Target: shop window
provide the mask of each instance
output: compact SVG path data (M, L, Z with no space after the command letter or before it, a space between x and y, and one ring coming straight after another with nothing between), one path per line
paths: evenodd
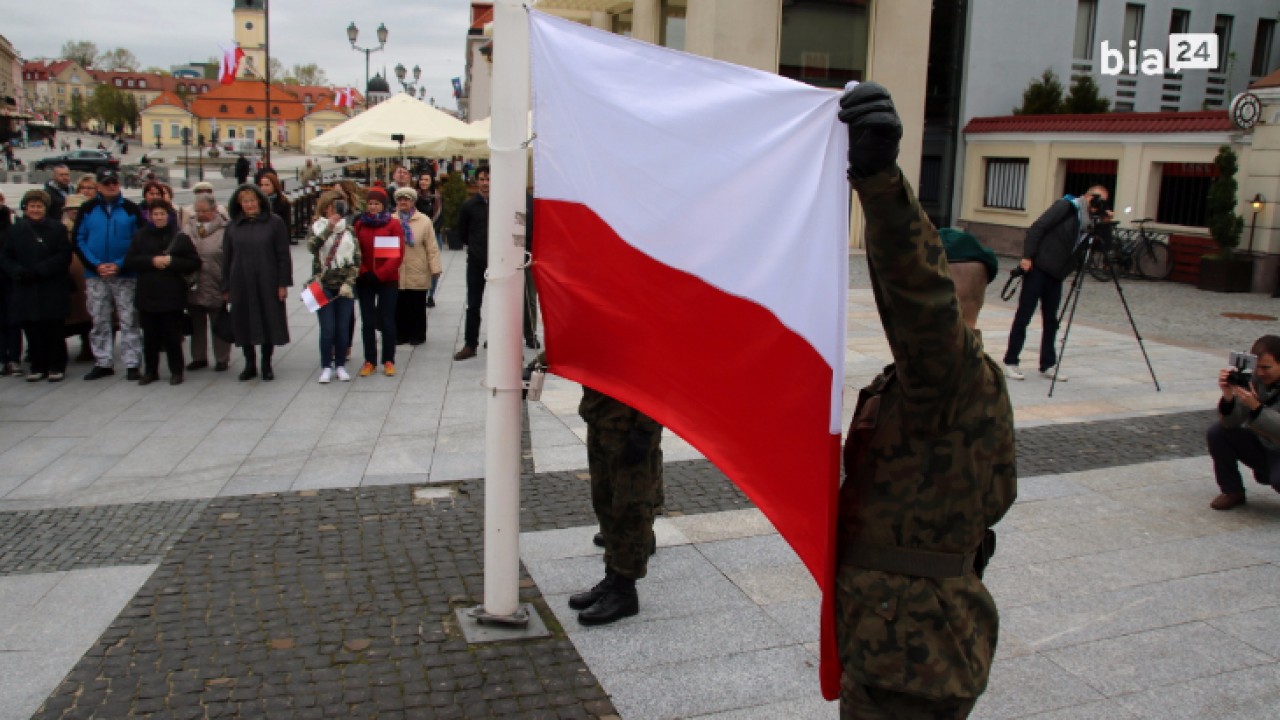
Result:
M1160 223L1197 227L1207 227L1207 202L1209 187L1218 174L1217 166L1213 163L1163 163L1161 169L1160 189L1155 220Z
M1066 172L1063 189L1063 193L1075 196L1082 196L1091 186L1100 185L1107 188L1112 195L1115 191L1118 168L1118 161L1114 160L1072 159L1066 161Z

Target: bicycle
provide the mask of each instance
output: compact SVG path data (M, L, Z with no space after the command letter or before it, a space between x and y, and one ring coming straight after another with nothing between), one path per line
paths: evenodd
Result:
M1145 225L1154 221L1151 217L1133 221L1139 226L1135 229L1117 229L1113 231L1113 236L1105 252L1096 252L1091 255L1087 269L1094 278L1100 281L1110 280L1112 268L1124 275L1151 280L1165 280L1172 271L1172 262L1166 236L1162 233L1148 232Z

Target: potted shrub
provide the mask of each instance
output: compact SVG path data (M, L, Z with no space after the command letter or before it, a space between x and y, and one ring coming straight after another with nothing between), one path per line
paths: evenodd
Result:
M1244 219L1235 213L1238 185L1235 177L1238 170L1237 156L1228 145L1220 148L1215 160L1219 174L1210 187L1207 205L1208 226L1210 234L1219 247L1219 253L1202 257L1198 285L1200 289L1222 292L1249 292L1252 281L1252 260L1235 255L1244 227Z
M460 208L469 196L468 188L465 178L459 173L448 173L441 187L442 201L443 205L441 219L441 223L445 236L444 240L451 249L458 250L463 248L465 240L452 231L457 225Z

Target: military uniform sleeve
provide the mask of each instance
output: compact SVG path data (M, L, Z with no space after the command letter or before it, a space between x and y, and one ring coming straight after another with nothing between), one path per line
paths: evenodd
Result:
M877 305L905 395L909 400L933 402L956 390L964 370L980 371L982 353L975 335L964 326L939 235L919 205L911 189L896 166L877 175L855 183L867 222L866 231L867 255Z

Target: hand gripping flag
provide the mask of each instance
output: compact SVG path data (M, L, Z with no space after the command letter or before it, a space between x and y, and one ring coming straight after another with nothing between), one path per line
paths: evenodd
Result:
M535 137L535 272L546 328L548 361L552 372L593 387L645 412L698 448L755 502L802 559L822 590L822 693L831 700L838 695L839 665L834 642L834 532L838 489L847 286L849 189L845 178L847 134L837 121L838 94L759 71L657 47L532 11L530 33Z
M241 62L245 56L245 52L237 45L233 43L230 48L222 48L222 55L219 72L219 82L222 84L230 84L234 82L238 74Z
M304 287L300 296L304 304L310 312L315 313L321 308L329 303L329 299L323 289L319 282L313 281Z

